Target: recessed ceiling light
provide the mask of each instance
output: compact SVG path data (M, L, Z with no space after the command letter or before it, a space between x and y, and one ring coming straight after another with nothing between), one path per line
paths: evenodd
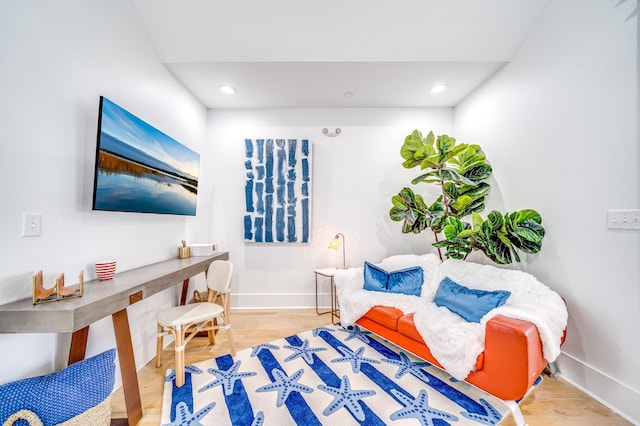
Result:
M228 85L221 85L220 84L219 89L222 93L231 95L236 93L236 89L232 86Z
M430 92L435 94L443 92L448 88L447 84L441 83L433 86L430 90Z

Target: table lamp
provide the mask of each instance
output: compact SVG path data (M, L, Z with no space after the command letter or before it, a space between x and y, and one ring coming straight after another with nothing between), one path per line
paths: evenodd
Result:
M342 237L342 247L343 261L343 265L336 268L341 269L347 269L346 265L345 254L345 248L346 244L344 235L340 233L337 233L330 241L328 246L329 248L337 251L339 250L341 246L339 238Z

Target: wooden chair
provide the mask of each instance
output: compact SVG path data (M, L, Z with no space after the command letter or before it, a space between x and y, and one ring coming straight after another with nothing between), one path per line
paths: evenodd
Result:
M199 331L208 331L209 344L214 344L214 330L223 329L226 333L231 355L235 357L235 352L228 318L230 286L233 266L230 261L217 260L211 263L207 272L208 300L204 302L172 307L159 312L157 316L158 327L156 368L162 366L163 343L164 334L173 334L175 340L174 345L176 369L176 386L181 387L185 382L184 363L184 351L187 344ZM217 294L221 297L222 305L213 302Z

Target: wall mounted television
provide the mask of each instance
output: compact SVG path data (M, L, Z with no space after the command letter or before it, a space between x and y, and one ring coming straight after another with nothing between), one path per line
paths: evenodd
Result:
M93 199L93 210L151 213L195 216L196 212L199 165L199 155L103 96L100 97Z

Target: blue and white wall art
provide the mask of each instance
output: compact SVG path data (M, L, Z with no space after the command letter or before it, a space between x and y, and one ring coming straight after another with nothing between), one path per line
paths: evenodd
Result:
M246 212L244 218L244 240L248 242L269 243L308 243L310 235L311 167L311 145L308 139L245 139L245 158L246 180L245 188Z

